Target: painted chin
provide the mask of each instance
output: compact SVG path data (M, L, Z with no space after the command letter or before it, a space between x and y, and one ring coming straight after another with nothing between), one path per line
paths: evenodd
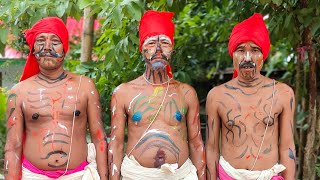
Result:
M153 60L151 63L151 67L152 69L157 71L165 69L167 65L167 62L165 60L161 59L162 60L158 59L160 60L156 59L158 60Z
M254 77L256 73L256 68L241 68L240 71L242 75L245 79L249 79L254 78Z

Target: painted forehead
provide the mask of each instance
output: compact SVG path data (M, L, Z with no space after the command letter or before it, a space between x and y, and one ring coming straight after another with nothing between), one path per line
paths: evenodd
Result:
M172 44L171 40L168 36L164 35L157 35L155 36L149 37L144 41L143 45L147 44L151 41L157 41L158 39L159 36L160 41L165 41L163 40L170 42L168 43Z
M39 36L38 34L36 38L48 37L51 38L58 38L60 40L59 36L55 34L51 33L40 33Z
M238 44L237 48L242 47L248 46L252 47L256 47L260 49L261 49L258 45L251 41L247 41L249 42L245 42Z

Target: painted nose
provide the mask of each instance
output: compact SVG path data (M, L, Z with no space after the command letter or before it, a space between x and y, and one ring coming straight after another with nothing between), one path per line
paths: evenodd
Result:
M245 58L245 61L251 61L251 56L249 52L247 51Z
M161 56L162 50L159 43L158 42L156 50L156 54L159 58Z

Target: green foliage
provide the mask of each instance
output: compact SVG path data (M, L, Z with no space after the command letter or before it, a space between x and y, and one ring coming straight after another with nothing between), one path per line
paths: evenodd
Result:
M71 16L79 19L82 13L77 5L77 1L71 0L66 1L64 0L58 0L54 1L46 0L35 0L31 1L25 0L1 0L0 3L1 8L0 15L0 19L2 22L0 25L0 50L3 52L4 44L8 44L15 47L18 50L26 52L26 48L23 47L25 43L22 34L25 30L29 28L36 22L40 19L44 17L52 16L56 16L60 17L65 20L67 16ZM9 39L7 39L8 34L9 30L13 37Z
M317 177L320 177L320 163L317 163L315 168L316 170ZM317 162L320 162L320 156L317 157Z
M6 109L6 90L4 88L0 88L0 160L4 159L4 148L6 140L6 121L5 117ZM2 168L3 163L1 163L0 168L1 170Z

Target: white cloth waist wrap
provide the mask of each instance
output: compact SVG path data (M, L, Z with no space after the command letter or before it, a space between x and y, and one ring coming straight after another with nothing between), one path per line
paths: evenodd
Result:
M90 143L86 146L88 146L88 151L87 160L89 164L84 168L84 170L74 173L66 175L60 176L62 177L57 178L57 180L100 180L100 177L97 170L96 157L96 152L95 147L93 143ZM37 174L30 171L22 166L22 180L52 180L54 179L41 174Z
M122 164L121 169L122 180L181 180L179 179L188 180L196 180L198 179L196 171L196 167L192 164L191 160L188 158L184 164L179 168L177 163L173 164L170 164L166 163L161 166L161 168L147 168L140 165L131 154L130 158L126 155L123 160Z
M278 175L278 174L286 169L282 164L276 164L271 168L266 170L258 171L252 171L244 169L236 169L229 164L223 157L224 156L220 156L219 162L222 167L227 174L231 177L238 180L269 180L274 176Z

